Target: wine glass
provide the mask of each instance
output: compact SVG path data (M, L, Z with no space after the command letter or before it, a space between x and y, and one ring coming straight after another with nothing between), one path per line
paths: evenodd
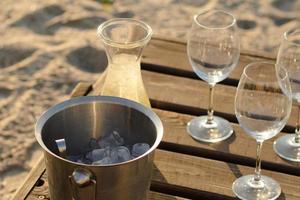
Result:
M280 132L287 121L291 111L292 103L292 95L287 71L282 68L280 70L276 70L275 64L266 62L250 63L244 70L238 85L235 100L235 113L239 123L246 133L257 141L257 150L255 174L253 175L246 175L239 178L234 182L232 188L237 197L248 200L257 199L275 199L280 195L281 191L280 185L276 181L269 177L261 175L261 150L263 141L271 138Z
M290 83L291 81L292 96L296 103L298 108L298 120L296 126L295 134L287 134L281 137L274 142L274 150L279 156L283 158L291 161L300 162L300 26L299 28L293 29L286 32L284 34L277 57L277 68L285 68L289 75Z
M214 86L219 82L225 79L236 66L239 59L240 51L239 37L237 32L236 19L230 14L221 10L209 10L194 16L192 26L189 32L187 46L187 51L190 63L195 72L200 78L208 83L209 87L209 97L208 116L201 116L193 119L188 123L187 128L188 133L195 139L199 141L212 143L221 141L226 139L232 135L233 130L229 122L221 117L213 116L213 94Z

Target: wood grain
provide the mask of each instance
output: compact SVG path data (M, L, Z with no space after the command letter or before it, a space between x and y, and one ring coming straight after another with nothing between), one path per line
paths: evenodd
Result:
M207 84L199 80L195 80L153 72L143 71L143 79L148 93L152 101L154 107L159 108L157 111L164 124L165 131L164 144L163 148L168 148L176 151L187 152L191 154L199 155L230 162L253 166L255 162L254 159L256 154L255 149L256 144L255 140L246 135L237 123L234 112L234 99L236 88L232 86L224 85L216 85L214 107L217 115L223 116L233 122L232 125L236 134L228 140L217 144L207 144L194 141L186 132L186 123L195 116L180 114L178 112L192 113L193 115L206 114L206 109L208 101L208 88ZM285 133L281 133L276 137L265 142L263 150L263 166L264 168L297 175L300 175L300 165L296 163L286 161L281 159L274 153L272 145L274 140ZM103 79L95 83L91 94L100 94ZM295 130L292 127L296 121L295 115L296 111L294 110L289 122L290 128L285 128L291 131ZM176 112L163 111L162 109L169 109Z
M71 96L71 98L82 96L85 96L92 88L92 83L88 82L79 82L75 87L72 92L70 96Z
M164 129L163 143L159 147L165 149L172 151L184 153L233 163L251 166L255 166L256 148L256 141L248 136L239 125L235 123L231 123L234 130L234 135L230 138L221 142L213 144L199 142L195 140L187 133L186 126L187 124L194 116L167 111L158 109L154 109L162 121ZM298 163L286 161L276 155L273 149L273 141L285 133L281 133L273 138L264 142L262 153L262 167L266 169L282 172L299 176L300 180L300 164Z
M50 199L50 197L48 187L49 186L47 180L47 173L44 171L43 175L41 177L37 182L34 188L31 193L27 196L26 200L33 200ZM186 200L186 198L184 198L176 196L166 194L150 191L149 196L149 200Z
M213 199L214 194L224 195L224 199L230 197L234 197L231 187L233 182L240 176L254 173L254 168L223 162L177 153L167 151L157 150L155 160L155 168L153 176L153 180L180 187L186 188L195 189L199 191L199 196L196 195L193 199L199 199L204 193L200 191L206 191L212 195L211 198L202 198L205 199ZM271 171L263 170L263 174L271 177L280 183L283 193L280 199L284 199L283 197L289 200L295 199L295 200L300 198L300 178L290 175Z
M39 170L35 170L36 174L39 174L39 178L40 177L36 182L33 189L32 190L29 195L25 198L19 198L19 199L33 200L50 199L50 197L48 187L49 187L47 179L47 172L45 171L45 167L44 162L39 165ZM149 196L149 200L186 200L186 198L179 197L174 195L170 195L162 193L151 191L150 190Z
M234 199L234 194L232 193L231 186L234 180L240 176L253 173L254 169L249 167L223 162L172 152L160 150L156 150L152 182L152 188L159 190L157 187L168 188L170 193L183 194L184 198L197 199ZM300 198L300 191L299 189L300 179L294 176L270 171L264 170L262 174L272 177L280 183L283 193L280 199L285 199L292 200ZM45 173L27 198L28 200L49 199L47 179ZM150 193L150 199L183 199L170 195Z
M144 56L142 63L150 65L142 73L145 86L150 98L154 100L154 107L165 108L162 104L169 103L173 109L179 108L178 112L182 112L199 115L205 114L208 102L208 85L196 76L189 64L186 53L186 44L182 41L163 38L158 37L154 37L145 49ZM221 114L221 116L226 117L231 121L236 122L236 119L234 113L234 99L236 91L235 87L245 66L250 63L259 60L275 62L274 57L266 53L261 55L255 52L245 51L241 55L239 64L229 77L229 81L222 84L217 84L215 90L214 107L217 114ZM287 127L283 131L293 133L296 122L297 109L294 105ZM105 76L104 72L93 86L93 89L89 95L100 95Z
M241 49L240 52L241 55L245 55L253 57L257 57L262 58L271 59L275 60L276 58L276 54L264 51L258 50L253 50ZM149 41L151 42L149 43L158 41L171 43L175 44L179 44L186 45L186 41L178 38L173 38L167 37L160 35L154 34L151 40Z
M45 169L44 160L42 155L36 163L35 167L31 169L30 173L29 173L21 187L18 189L12 199L13 200L20 200L25 199L29 192L33 189L34 185L36 182L41 176Z
M186 43L182 41L169 39L165 39L160 37L154 37L145 49L142 58L143 68L151 71L155 70L161 72L188 77L198 78L195 73L192 69L191 65L188 60L186 47ZM275 56L267 53L247 51L242 51L240 57L238 65L236 67L225 82L237 85L239 79L245 66L251 62L260 61L275 62Z
M152 106L161 109L170 109L173 111L196 115L201 115L206 114L209 99L208 90L208 84L200 80L196 80L153 72L143 71L142 74L144 83L149 96L152 101ZM234 102L236 90L236 87L220 84L215 86L214 97L214 109L216 114L226 118L232 122L237 122L234 110ZM284 131L289 132L294 132L294 127L297 119L297 108L294 106L290 118Z

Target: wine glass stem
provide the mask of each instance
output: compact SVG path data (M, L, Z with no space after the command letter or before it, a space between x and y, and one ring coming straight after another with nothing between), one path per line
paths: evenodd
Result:
M208 124L212 124L213 120L213 112L214 114L213 105L213 98L214 88L215 84L213 83L214 84L209 83L209 104L207 114L208 112L207 123Z
M257 141L256 159L256 165L255 172L254 181L258 183L259 181L260 183L261 177L261 151L263 142L261 141Z
M300 107L299 102L297 108L298 106L298 115L296 127L295 134L295 143L300 143Z

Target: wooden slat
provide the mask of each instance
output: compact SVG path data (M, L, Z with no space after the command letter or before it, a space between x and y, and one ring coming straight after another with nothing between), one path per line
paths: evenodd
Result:
M262 58L271 59L275 60L276 58L276 54L264 51L258 50L253 50L241 49L240 52L241 55L245 55L249 56ZM154 42L158 41L171 43L176 44L186 45L186 41L182 39L176 38L164 37L166 36L158 35L154 34L150 42Z
M49 187L47 179L47 174L45 170L45 166L44 162L41 162L38 168L40 169L33 171L36 173L34 174L39 174L39 178L40 177L36 182L34 187L30 193L26 198L19 198L19 200L22 199L31 200L50 199L50 197L48 187ZM152 191L150 191L149 196L149 200L186 200L186 198L179 197L174 195L170 195Z
M152 64L146 69L152 71L165 72L168 74L174 74L189 77L196 77L196 80L192 80L181 77L177 79L173 76L155 73L147 73L147 71L143 71L143 77L145 85L151 99L175 104L187 106L191 109L198 110L200 107L202 113L207 106L208 102L208 85L204 82L197 78L188 61L186 53L186 43L179 40L168 39L159 37L154 37L146 48L145 47L143 62L145 64ZM234 105L235 87L232 87L221 84L217 84L216 88L214 101L215 111L229 114L232 119L235 120L234 113ZM266 53L257 53L249 51L244 51L241 55L239 64L229 77L235 82L229 85L236 86L244 67L251 62L259 60L270 61L274 61L275 57ZM296 123L296 107L294 107L288 124L289 128L285 128L285 132L294 132L294 128ZM99 95L104 81L105 75L102 75L93 87L93 91L89 94L94 95ZM181 97L180 102L176 101L175 95ZM168 87L175 88L175 89L169 91ZM155 81L159 81L156 85ZM185 91L189 94L185 95ZM161 82L164 84L160 86ZM160 92L163 90L167 92Z
M75 97L82 96L86 95L92 88L92 83L88 82L79 82L73 90L70 96L71 96L71 98Z
M233 127L235 131L235 135L225 142L222 142L215 145L208 145L196 142L187 135L186 130L186 124L192 117L192 116L169 112L165 115L163 114L159 115L164 122L164 127L168 129L165 136L165 142L176 143L188 147L183 149L183 151L189 150L202 155L210 153L209 157L217 155L216 160L221 158L233 162L234 159L239 164L253 165L253 161L255 156L255 141L251 138L247 136L238 124L233 123ZM156 103L155 107L164 109L166 108L164 104L170 104L170 110L174 110L174 108L178 107L181 112L183 106L190 109L186 110L189 113L193 111L193 114L205 114L208 100L208 89L206 83L201 81L145 71L143 71L143 77L148 94L155 104ZM222 85L217 85L215 92L215 96L214 107L216 111L224 117L231 120L235 119L234 110L234 105L235 87ZM286 172L293 174L300 174L300 165L283 160L274 153L272 146L273 139L266 142L263 149L263 152L264 167L274 170ZM94 89L91 93L95 92L99 93L98 89L103 82L94 84ZM289 124L294 126L295 120L295 116L292 115ZM178 129L171 129L173 125Z
M32 191L26 199L27 200L35 200L48 199L50 200L50 197L48 187L47 174L44 170L44 172L40 179L38 180L36 185ZM161 193L150 191L149 196L149 200L186 200L186 198L183 198L171 195Z
M34 185L36 182L40 177L45 169L44 161L43 158L43 154L38 160L34 168L32 169L31 170L24 182L21 186L16 192L12 199L13 200L18 200L25 199L26 195L27 196L34 186ZM86 95L92 87L92 83L84 82L85 83L81 82L77 84L77 85L71 93L70 98Z
M143 81L150 99L152 99L152 106L165 109L165 104L169 104L171 109L178 109L177 112L183 112L197 115L202 114L206 114L206 111L209 99L208 90L208 84L200 80L196 80L188 78L181 77L164 74L142 70ZM214 109L216 113L236 123L236 119L234 109L234 100L236 91L236 87L222 84L217 84L214 93ZM290 118L284 131L293 133L296 122L297 112L297 108L294 106ZM103 77L100 77L93 86L93 88L89 95L99 95L103 84Z
M161 191L168 187L169 193L181 193L190 196L186 198L197 199L234 199L234 194L232 193L231 186L234 180L240 176L253 173L254 169L249 167L202 158L183 154L159 150L156 151L153 174L152 183L156 189L162 188ZM300 198L300 191L299 189L300 179L294 176L270 171L264 170L262 174L272 177L280 183L283 193L280 199L284 198L291 200L295 200ZM49 199L48 186L45 173L36 186L27 198L29 200L35 200L44 198ZM151 193L150 199L182 199L171 195L159 194L160 195Z
M203 81L169 75L147 71L143 71L142 73L145 86L149 96L154 102L153 107L164 108L164 104L170 104L171 109L179 109L178 112L186 112L194 114L205 114L207 107L209 99L208 92L208 85ZM220 84L216 86L214 93L214 110L220 115L227 118L232 121L236 121L234 109L234 100L236 91L235 87ZM289 120L287 124L289 127L284 130L286 131L294 131L294 127L296 123L296 116L297 110L294 106Z
M25 199L25 198L32 189L37 180L40 178L45 169L43 157L42 155L37 162L34 168L32 169L31 170L21 187L17 190L12 200L20 200Z
M211 158L234 163L253 166L255 165L256 147L256 141L245 133L238 124L232 123L234 131L234 135L227 140L214 144L201 143L193 139L186 131L186 125L194 116L167 111L158 109L154 109L162 121L164 129L163 143L159 147L170 150L204 157ZM284 134L280 133L279 135L269 140L265 141L263 145L262 156L263 163L262 166L264 168L287 173L300 176L300 164L293 162L289 162L282 159L276 155L273 149L273 141Z
M143 53L143 57L142 61L144 65L143 68L150 70L156 69L157 71L175 74L182 76L192 77L197 78L196 74L192 69L187 56L186 43L176 40L170 39L166 39L159 37L154 37L145 49ZM260 53L249 51L242 51L239 62L237 66L230 75L228 79L233 81L236 86L245 66L250 63L256 61L262 61L275 62L275 56L267 53L259 52ZM148 68L147 65L151 65Z
M149 196L149 198L147 199L152 200L186 200L188 199L184 198L176 196L166 194L162 193L161 193L150 191Z
M214 199L214 196L218 197L218 195L224 195L224 199L230 197L234 197L231 187L234 180L240 176L254 173L254 168L217 161L188 155L182 154L159 150L156 150L155 161L156 171L154 169L153 180L175 186L182 187L183 192L187 188L198 190L199 195L195 194L195 199L198 199L204 195L210 193L211 195L201 199ZM275 179L280 183L283 193L280 199L284 199L283 197L289 200L298 199L300 198L300 178L290 175L264 170L263 169L262 173Z

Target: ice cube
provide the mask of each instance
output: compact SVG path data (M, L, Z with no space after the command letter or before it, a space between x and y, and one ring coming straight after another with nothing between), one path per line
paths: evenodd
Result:
M99 139L98 141L98 145L102 148L111 147L111 148L113 147L120 146L124 144L124 140L117 131L113 131L112 133L106 136Z
M104 157L103 159L96 161L93 162L92 165L105 165L112 164L112 160L108 157Z
M113 148L111 151L110 157L114 164L115 163L119 163L127 161L131 159L130 151L124 146L120 146Z
M93 162L101 160L105 157L109 156L110 152L110 150L108 147L104 149L94 149L91 151L86 153L85 158L86 158L92 161Z
M132 150L132 155L133 157L137 157L144 154L146 152L150 149L150 148L149 144L145 143L137 143L133 145Z

